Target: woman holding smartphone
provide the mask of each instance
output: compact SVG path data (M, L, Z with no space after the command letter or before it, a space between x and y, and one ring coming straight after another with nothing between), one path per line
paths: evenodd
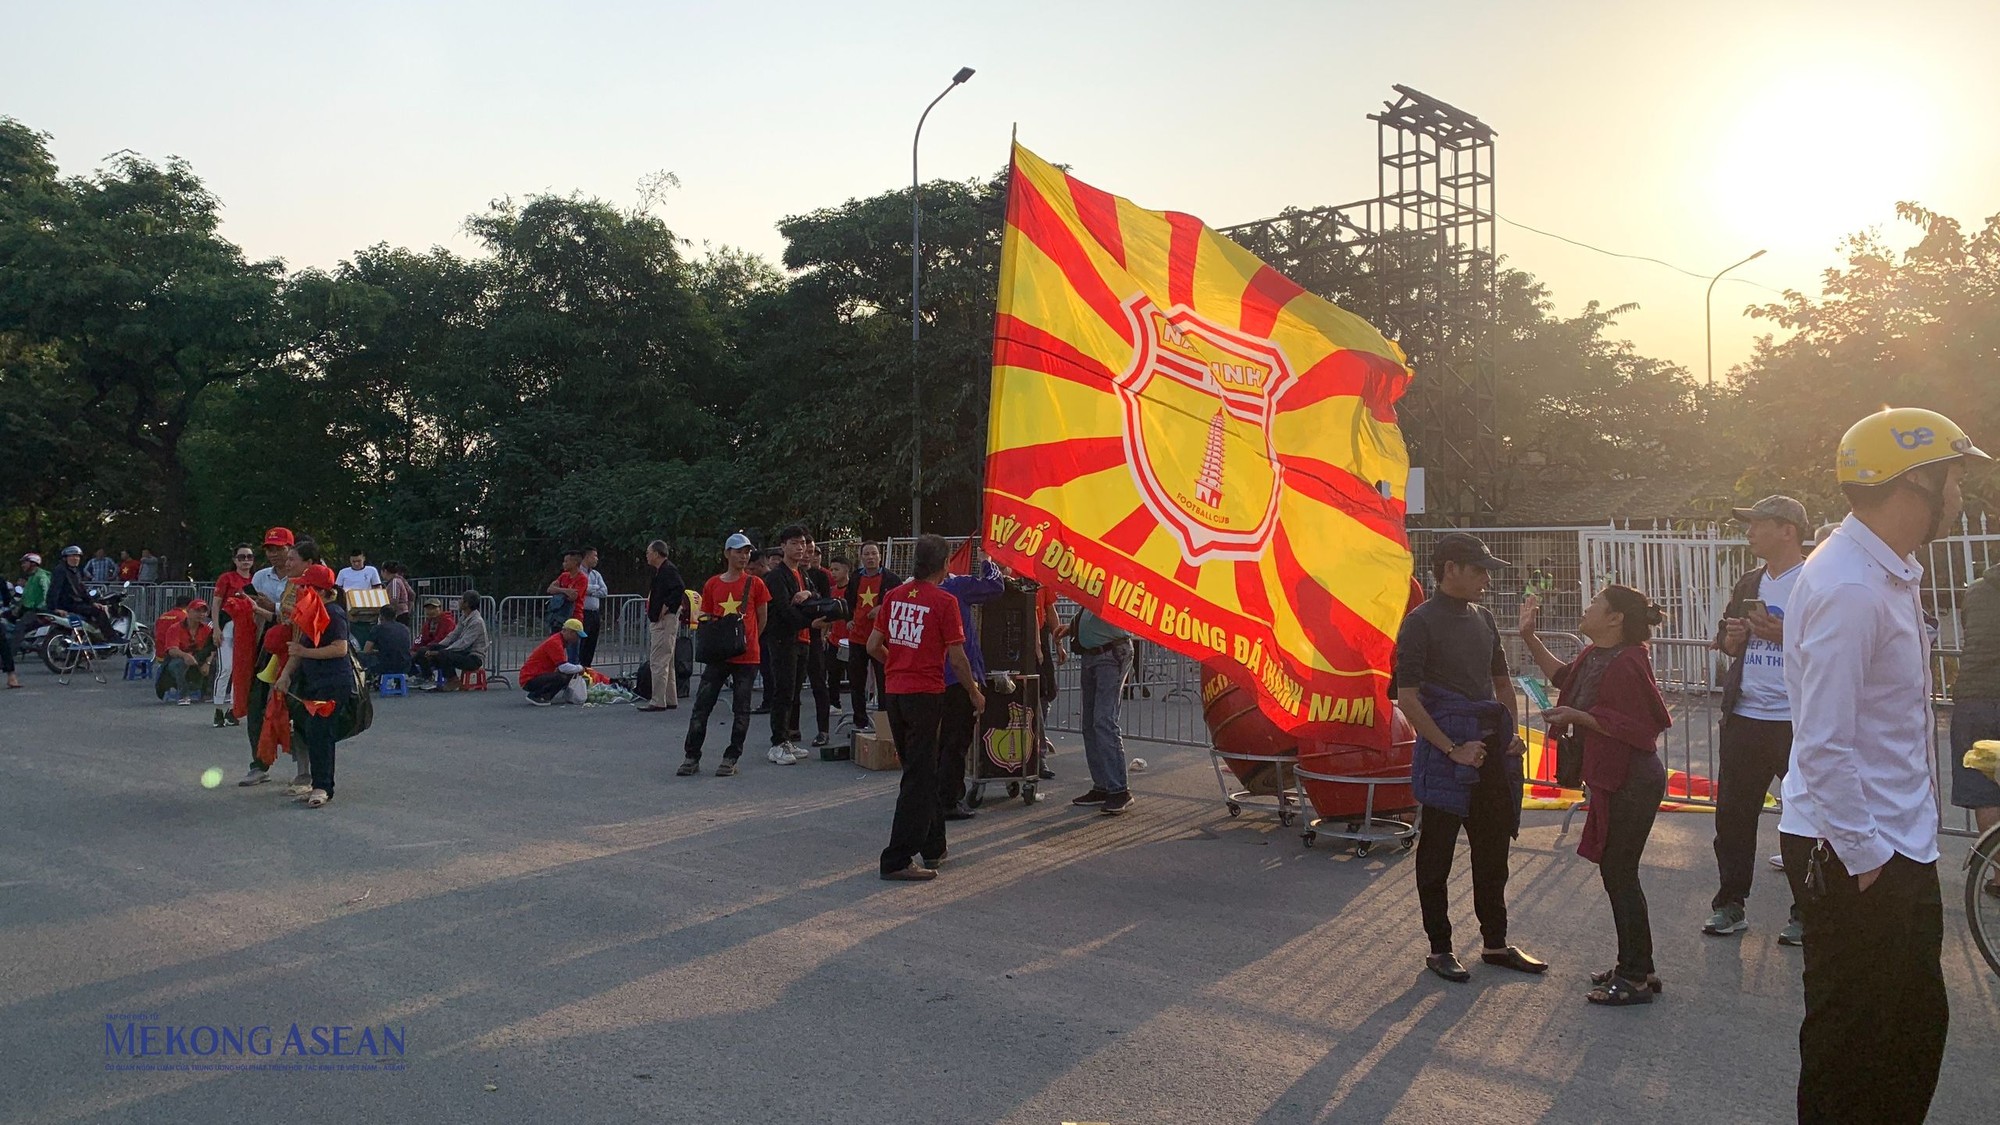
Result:
M1593 975L1589 1002L1614 1006L1648 1003L1663 989L1655 969L1647 903L1639 881L1638 867L1665 790L1667 772L1657 752L1657 737L1672 724L1656 686L1646 643L1664 615L1643 594L1630 586L1608 585L1587 605L1577 629L1591 644L1568 665L1556 658L1535 633L1539 599L1526 598L1520 611L1519 632L1533 659L1561 692L1558 705L1544 713L1550 734L1580 733L1583 753L1582 778L1588 790L1588 812L1578 854L1599 864L1617 935L1618 961L1613 969Z

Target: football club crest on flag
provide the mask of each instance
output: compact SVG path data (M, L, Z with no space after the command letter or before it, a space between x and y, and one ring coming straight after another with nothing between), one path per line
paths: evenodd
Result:
M1077 180L1017 145L1014 150L1001 263L983 529L988 553L1149 640L1196 658L1254 692L1264 713L1303 739L1386 746L1390 652L1407 600L1411 563L1403 526L1407 454L1393 411L1411 376L1397 347L1362 320L1309 293L1189 215L1149 211Z

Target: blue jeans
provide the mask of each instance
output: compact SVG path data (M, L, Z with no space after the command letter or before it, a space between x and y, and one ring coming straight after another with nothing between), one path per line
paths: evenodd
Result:
M1132 650L1130 642L1123 642L1098 653L1083 655L1081 670L1081 720L1085 757L1094 787L1111 795L1128 790L1127 765L1119 723L1122 690L1131 668Z

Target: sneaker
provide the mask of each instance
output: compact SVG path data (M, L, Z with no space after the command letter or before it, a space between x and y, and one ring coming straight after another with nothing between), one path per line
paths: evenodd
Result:
M829 742L829 736L824 732L820 732L813 740L811 744L813 748L819 748L827 746Z
M530 704L539 707L547 707L552 705L553 699L540 699L531 695L527 697Z
M287 796L302 797L308 795L315 790L309 780L302 783L295 781L286 787Z
M238 786L245 787L262 784L270 780L269 771L265 769L253 768L249 769L244 777L239 780Z
M1740 905L1729 904L1715 910L1703 928L1703 933L1713 936L1728 936L1747 930L1748 926L1744 908Z
M1104 800L1100 809L1100 814L1110 816L1119 815L1127 811L1133 803L1132 793L1128 790L1108 795Z
M699 773L700 767L700 762L698 758L686 758L676 772L676 776L682 777L693 776Z
M1805 943L1803 922L1793 917L1780 932L1777 937L1777 943L1784 946L1803 947Z
M225 727L225 717L223 712L218 707L214 712L212 726L219 729Z
M875 729L871 724L857 726L853 728L854 732L861 735L872 737L876 734Z
M224 725L228 727L235 727L240 726L240 720L234 716L233 713L226 713L224 717Z
M796 764L789 745L782 744L771 747L767 753L767 760L773 764L780 765L787 765Z
M188 696L184 696L175 701L180 706L189 706L196 702L196 697Z
M1781 871L1785 870L1784 858L1782 854L1775 854L1769 857L1768 862L1770 867L1775 870Z
M716 768L715 777L733 777L738 775L737 763L733 760L726 759Z
M789 745L790 752L795 762L810 760L814 755L813 751L794 743Z
M1093 785L1088 793L1071 801L1071 805L1101 805L1112 795Z

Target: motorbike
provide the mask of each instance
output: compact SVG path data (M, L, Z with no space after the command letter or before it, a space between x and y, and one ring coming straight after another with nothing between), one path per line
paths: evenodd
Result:
M120 655L145 657L152 653L151 629L139 622L131 608L123 603L129 591L124 590L107 595L95 588L88 593L104 610L112 625L112 635L103 637L97 628L79 615L44 611L35 613L23 645L24 649L31 646L47 668L61 680L98 659Z

